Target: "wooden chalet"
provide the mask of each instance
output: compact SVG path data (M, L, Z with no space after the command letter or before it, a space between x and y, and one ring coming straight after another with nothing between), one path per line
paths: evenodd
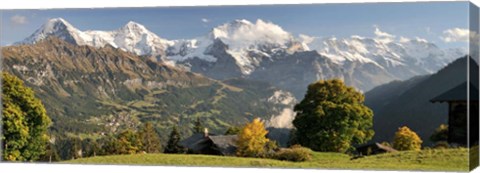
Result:
M433 98L431 101L433 103L439 102L440 103L448 102L448 143L457 145L466 146L468 142L467 128L470 127L470 145L477 143L478 145L479 125L479 92L477 87L470 83L469 86L471 92L467 93L467 81L461 84ZM470 109L470 119L468 119L467 114L467 109ZM466 124L470 122L469 126Z
M237 147L236 145L237 135L218 135L210 134L206 131L205 133L197 133L186 139L180 142L180 145L188 149L188 153L196 154L200 154L219 155L230 156L235 155Z
M356 154L360 156L364 156L378 154L389 152L396 152L398 151L389 146L383 145L379 143L369 143L371 144L367 144L357 147L356 148Z

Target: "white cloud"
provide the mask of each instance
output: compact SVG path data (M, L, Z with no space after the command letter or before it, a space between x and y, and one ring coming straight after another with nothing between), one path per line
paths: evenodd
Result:
M279 26L270 22L262 21L264 20L259 19L254 23L244 19L238 19L233 22L224 24L217 27L213 29L213 33L215 38L219 38L233 50L237 50L242 49L251 45L261 42L276 44L281 45L285 44L291 37L290 33L289 33Z
M210 20L206 18L202 18L201 21L204 23L209 23L210 21Z
M303 42L307 44L311 43L312 42L317 38L315 37L310 36L303 34L299 34L299 39Z
M416 41L421 42L427 43L430 42L426 39L418 37L415 37Z
M375 31L374 32L377 37L395 37L395 36L390 34L386 32L381 31L378 26L373 26L375 27Z
M410 39L405 37L401 36L399 40L400 43L405 43L410 41Z
M13 24L21 25L29 23L28 22L28 21L26 17L24 16L19 15L15 15L11 17L10 20Z
M470 37L470 33L468 29L460 28L453 28L451 29L450 29L443 31L443 35L440 37L443 41L448 43L451 42L468 42Z
M374 25L375 30L374 32L376 39L382 42L386 43L391 42L395 40L396 36L380 30L378 26L376 25Z
M349 36L353 39L360 39L361 40L366 38L358 35L351 35L353 36Z

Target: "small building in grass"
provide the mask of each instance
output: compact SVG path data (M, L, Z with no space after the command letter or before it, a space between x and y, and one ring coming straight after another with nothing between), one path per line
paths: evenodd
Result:
M356 147L356 155L363 156L378 154L389 152L396 152L398 151L393 148L379 143L369 143L371 144L367 144Z
M182 141L180 143L181 146L187 148L187 153L198 154L218 155L231 156L235 155L237 147L236 145L237 135L216 135L209 133L206 131L203 133L197 133Z
M470 137L470 145L478 143L478 139L479 131L478 133L479 123L479 93L478 88L471 83L470 82L468 87L466 82L452 88L437 96L430 100L433 103L448 103L448 143L462 146L466 146L468 142L468 126L471 130L469 135ZM468 112L470 112L470 116L468 118ZM469 89L469 92L467 92L467 86Z

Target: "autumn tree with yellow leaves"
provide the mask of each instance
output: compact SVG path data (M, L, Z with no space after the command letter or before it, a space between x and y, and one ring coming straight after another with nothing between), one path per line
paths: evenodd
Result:
M266 152L266 146L269 142L269 140L266 136L268 132L265 128L264 123L259 118L255 118L251 123L248 123L243 127L238 135L237 146L237 155L245 157L263 157Z
M417 150L417 151L421 149L421 145L423 141L421 139L416 133L406 126L402 126L404 127L399 128L395 135L393 143L393 147L398 150L402 151L407 150Z

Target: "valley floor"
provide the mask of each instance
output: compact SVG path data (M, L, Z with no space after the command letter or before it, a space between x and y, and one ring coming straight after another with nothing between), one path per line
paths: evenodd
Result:
M304 168L327 169L353 169L376 170L410 170L433 171L468 171L468 150L463 147L458 149L430 149L419 151L411 151L374 155L352 160L351 157L345 154L333 153L326 153L314 152L312 161L302 162L296 162L282 161L267 159L232 157L204 155L170 154L143 154L127 155L101 156L67 161L62 163L75 164L117 164L140 165L162 165L185 166L211 166L234 167L259 167L282 168Z

